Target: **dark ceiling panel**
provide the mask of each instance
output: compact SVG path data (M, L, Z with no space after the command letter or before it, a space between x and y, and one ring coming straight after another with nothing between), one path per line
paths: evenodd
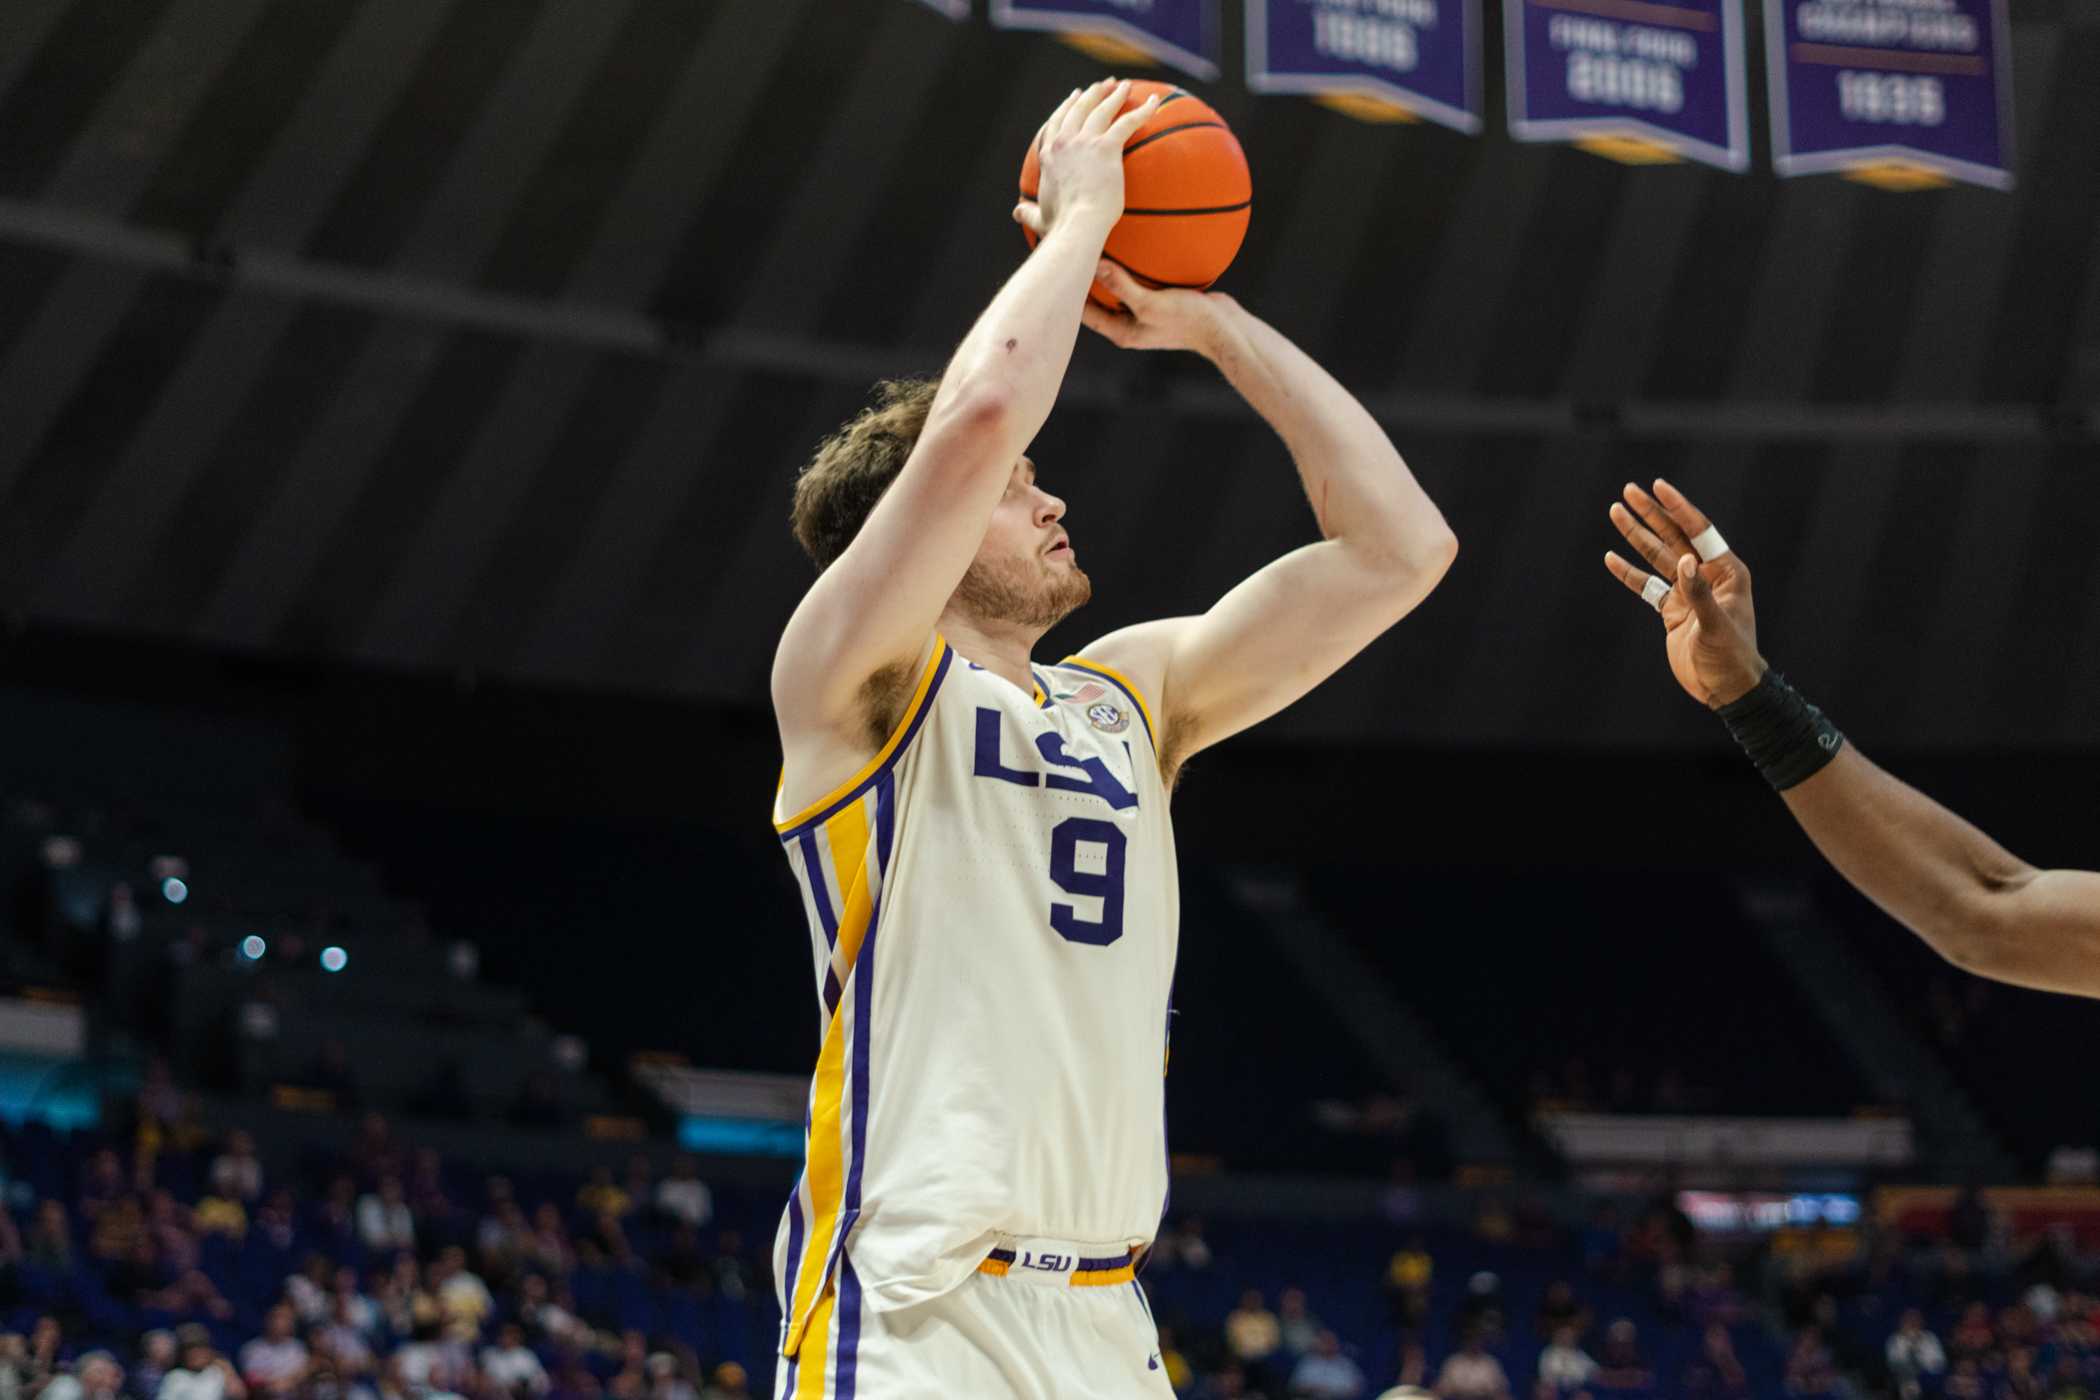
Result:
M794 61L791 45L804 13L819 0L778 0L762 5L685 6L685 0L661 0L665 3L705 11L711 18L659 121L606 214L573 280L571 295L624 307L641 307L654 295L727 162L740 150L770 76L782 63Z
M195 108L240 45L244 35L269 0L176 0L109 90L90 123L73 142L64 161L44 187L42 198L69 208L108 215L128 213Z
M1821 340L1830 322L1841 256L1861 202L1879 195L1862 187L1831 181L1794 180L1781 187L1775 200L1739 341L1732 347L1728 397L1757 400L1790 400L1805 396Z
M955 119L945 75L955 65L957 27L911 6L892 7L862 38L862 67L830 96L828 134L812 151L777 226L764 241L763 255L729 315L737 324L805 334L812 331L828 291L890 275L890 270L865 261L858 246L860 230L886 222L899 222L902 211L882 182L912 131L931 113Z
M1688 254L1678 262L1671 284L1666 311L1644 383L1646 395L1667 399L1715 399L1725 393L1737 345L1751 314L1764 252L1767 220L1779 187L1766 180L1709 178L1703 181L1698 213L1690 224L1686 239Z
M1612 217L1634 175L1624 167L1569 148L1554 150L1546 171L1544 189L1527 223L1508 232L1518 246L1507 283L1482 311L1497 327L1481 364L1479 386L1490 394L1541 398L1557 389L1584 317L1597 293L1599 273L1608 251L1605 241L1613 227Z
M541 11L498 82L481 104L411 235L397 248L389 264L391 269L450 282L474 283L513 208L540 168L546 152L618 34L635 0L601 0L589 5L557 4Z
M1668 294L1679 268L1699 256L1688 236L1704 184L1719 177L1690 166L1667 170L1648 170L1625 184L1592 275L1595 285L1556 372L1558 389L1582 404L1612 404L1637 395L1668 308Z
M2100 198L2100 81L2100 30L2074 29L2065 33L2060 61L2068 80L2057 83L2022 173L2041 197L2028 199L2021 210L2011 251L2014 276L1997 308L1982 396L1995 400L2052 401L2058 392L2093 251L2092 233Z
M362 166L364 154L388 115L400 109L402 92L418 72L418 58L452 14L459 0L363 0L283 127L272 134L251 173L245 173L223 212L205 211L214 221L216 235L233 243L286 252L301 248ZM246 148L237 144L234 155L247 167Z
M146 629L186 636L233 563L260 508L280 490L279 483L315 422L323 417L340 392L343 379L377 326L370 314L320 304L302 309L286 326L241 405L131 573L125 614Z
M108 338L119 326L146 276L133 269L114 269L81 260L71 260L0 367L0 503L6 502L18 473L43 442L48 429L69 402Z
M34 54L0 100L0 197L23 197L37 194L64 160L78 134L87 127L113 84L151 33L173 0L78 0L59 22L44 32Z
M557 296L597 232L609 206L634 167L696 55L711 7L674 0L642 0L629 8L619 32L612 37L546 153L539 175L525 188L503 233L481 270L482 285L526 295Z
M296 307L280 298L250 294L226 297L194 340L185 360L100 486L95 499L47 568L33 605L55 617L104 629L124 624L124 591L160 526L174 511L265 367Z
M26 599L34 589L44 563L68 535L92 499L97 485L119 460L166 382L177 372L195 336L208 319L218 296L215 289L189 280L164 275L148 279L101 344L97 354L0 500L0 597Z
M130 213L135 222L177 229L199 238L211 231L233 198L267 154L316 80L322 65L367 0L309 0L299 5L265 4L210 88L175 136Z
M468 592L505 536L517 523L517 505L539 473L587 380L595 357L573 346L542 344L523 349L515 373L507 374L501 397L481 419L481 430L455 452L457 468L431 484L428 498L418 510L402 512L405 531L396 563L375 576L367 591L377 600L353 650L356 655L396 665L442 666L446 660L443 646ZM435 458L424 454L418 464L426 468Z
M352 496L322 536L311 537L307 548L313 561L302 569L303 583L276 623L273 641L298 655L349 652L363 634L367 609L377 602L446 484L457 475L479 430L496 405L524 345L518 338L485 332L462 332L451 337L416 387L391 434L378 447Z
M412 74L381 126L362 149L358 165L305 248L312 258L358 266L385 264L419 223L428 201L450 171L453 158L544 6L547 0L458 0L420 55L396 55L396 61L407 61Z
M725 444L719 431L720 420L735 407L739 378L688 364L669 375L641 429L616 453L579 455L556 466L565 481L573 472L581 481L558 497L576 506L548 541L564 549L545 564L552 583L544 604L507 664L544 679L588 675L605 636L638 592L665 514L703 472L725 483L742 471L775 470L783 450L770 433L763 444ZM710 448L724 452L720 459L709 457Z
M1572 153L1545 147L1519 147L1502 142L1477 151L1461 191L1438 212L1442 230L1426 266L1428 288L1411 323L1394 329L1407 340L1398 381L1412 388L1448 392L1469 390L1477 384L1480 368L1490 353L1496 324L1491 310L1516 271L1522 247L1521 232L1537 209L1550 164Z

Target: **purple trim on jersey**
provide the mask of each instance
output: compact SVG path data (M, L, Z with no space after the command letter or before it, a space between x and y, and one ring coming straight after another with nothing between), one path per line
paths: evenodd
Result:
M849 805L858 800L885 775L889 773L907 752L932 710L939 691L955 657L954 650L943 642L941 655L923 701L887 761L836 801L794 827L779 833L782 842L797 839L808 829L821 825Z
M1080 662L1069 660L1060 664L1062 668L1081 671L1109 684L1125 695L1143 726L1152 745L1157 753L1157 738L1153 733L1145 708L1127 685L1113 675Z
M838 1315L839 1323L837 1357L834 1369L834 1400L854 1400L857 1375L857 1353L861 1324L862 1289L849 1257L841 1255L840 1267Z
M828 892L823 875L824 867L817 843L815 827L802 832L798 842L802 850L805 875L828 947L835 948L837 939L837 920L830 904Z
M1041 692L1042 698L1039 704L1038 709L1049 709L1053 707L1052 688L1039 673L1031 669L1031 677L1037 689Z
M804 1227L798 1199L802 1188L802 1177L799 1173L788 1203L789 1221L789 1238L787 1260L781 1342L785 1344L789 1319L794 1307L795 1292L802 1252ZM787 1392L792 1395L792 1384Z
M848 1177L843 1205L849 1216L857 1215L860 1206L870 1088L875 956L883 903L879 897L871 905L869 921L852 974L855 998L851 1080L853 1162ZM876 789L879 856L884 864L885 886L887 881L887 843L894 835L894 807L896 799L894 775L885 771Z

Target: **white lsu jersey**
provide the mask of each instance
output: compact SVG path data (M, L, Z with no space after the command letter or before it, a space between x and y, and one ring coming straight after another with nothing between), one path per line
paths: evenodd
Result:
M1033 669L1033 694L959 656L938 635L896 732L860 774L800 814L774 816L809 918L823 1037L810 1095L806 1162L774 1245L785 1357L795 1357L819 1305L835 1289L836 1329L857 1328L861 1306L880 1313L946 1294L976 1271L1002 1239L1038 1237L1097 1243L1114 1256L1152 1240L1167 1191L1164 1095L1167 1019L1178 934L1177 863L1152 713L1127 678L1081 657Z

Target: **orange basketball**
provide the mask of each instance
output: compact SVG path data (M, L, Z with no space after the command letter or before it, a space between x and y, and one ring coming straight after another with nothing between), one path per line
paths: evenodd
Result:
M1148 286L1207 289L1227 270L1242 245L1251 213L1251 180L1244 152L1222 117L1200 98L1163 82L1133 80L1125 111L1158 92L1165 97L1152 117L1125 145L1125 212L1107 239L1103 253ZM1040 175L1038 153L1032 141L1020 174L1020 194L1031 201L1037 197ZM1089 297L1110 310L1121 304L1096 283ZM1032 248L1036 237L1023 229Z

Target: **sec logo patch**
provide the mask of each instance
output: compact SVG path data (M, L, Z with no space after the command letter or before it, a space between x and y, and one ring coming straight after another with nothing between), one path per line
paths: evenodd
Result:
M1089 706L1085 712L1089 721L1097 730L1111 734L1120 734L1129 728L1130 715L1116 704L1104 701Z

